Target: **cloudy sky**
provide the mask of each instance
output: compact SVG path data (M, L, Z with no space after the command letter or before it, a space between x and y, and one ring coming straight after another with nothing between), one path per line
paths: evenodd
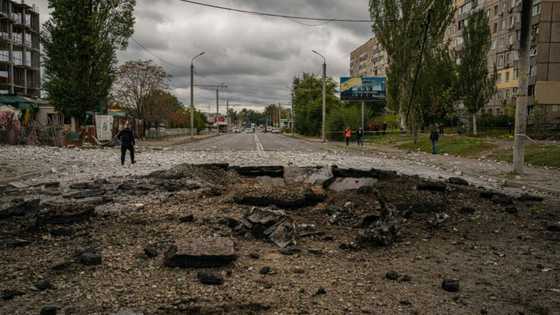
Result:
M290 85L293 77L306 72L320 73L322 59L310 51L314 48L327 58L328 75L335 77L349 74L349 53L372 35L369 23L339 23L301 22L284 19L242 14L194 5L177 0L137 0L135 33L126 51L119 53L119 62L136 59L151 59L162 66L172 75L171 88L174 94L186 104L190 104L190 92L187 68L191 58L203 50L207 53L195 61L197 84L215 84L224 83L229 86L221 95L222 99L229 99L230 103L256 108L275 103L290 104ZM351 19L369 19L368 0L199 0L200 2L248 10L302 16ZM203 111L215 111L215 90L195 89L196 106ZM39 7L42 22L48 19L47 0L27 0ZM146 50L133 41L138 41Z

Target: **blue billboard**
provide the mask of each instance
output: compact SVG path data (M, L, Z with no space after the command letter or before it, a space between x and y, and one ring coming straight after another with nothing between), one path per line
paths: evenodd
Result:
M372 101L381 100L386 97L386 79L383 77L340 77L340 92L341 100L356 101Z

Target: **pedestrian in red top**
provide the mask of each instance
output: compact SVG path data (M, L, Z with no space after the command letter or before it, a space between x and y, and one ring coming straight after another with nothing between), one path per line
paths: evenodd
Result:
M348 127L347 127L344 132L345 142L346 140L346 146L349 146L350 140L352 136L352 130Z

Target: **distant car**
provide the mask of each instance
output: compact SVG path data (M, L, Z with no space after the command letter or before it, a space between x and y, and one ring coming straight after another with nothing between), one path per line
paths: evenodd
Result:
M242 131L238 128L233 128L232 131L234 133L239 133Z
M273 128L271 132L275 134L277 134L281 133L281 130L277 128Z
M256 131L252 128L246 128L244 132L247 133L253 133Z

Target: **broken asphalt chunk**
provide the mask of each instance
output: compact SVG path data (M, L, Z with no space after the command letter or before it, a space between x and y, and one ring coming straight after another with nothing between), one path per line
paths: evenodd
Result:
M469 186L469 182L462 178L458 177L452 177L448 179L448 182L451 184L462 186Z
M452 292L458 292L460 288L459 280L449 279L444 279L441 286L445 291Z
M284 175L284 166L246 166L244 167L231 167L230 169L236 171L239 175L247 177L261 177L265 176L278 178L282 178Z
M197 272L197 278L200 282L201 283L207 285L220 285L224 284L224 279L222 276L210 273L203 272L199 272L198 274Z
M177 241L169 247L165 254L164 261L164 265L168 267L189 268L210 268L223 267L229 265L237 259L233 241L226 238L213 238L209 239L202 239L191 241Z

